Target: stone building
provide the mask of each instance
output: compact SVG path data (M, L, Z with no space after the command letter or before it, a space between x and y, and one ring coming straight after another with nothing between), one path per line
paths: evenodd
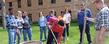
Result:
M9 7L13 7L14 9L14 13L17 14L16 12L19 10L28 12L28 16L31 18L34 23L35 20L36 22L39 17L39 12L42 11L46 17L46 14L47 16L49 12L54 9L56 12L56 14L57 16L61 14L62 13L60 12L65 10L65 8L69 8L69 10L71 10L72 15L72 19L76 19L77 14L76 16L76 14L79 9L79 5L80 5L82 1L80 0L6 0L6 7L8 10ZM93 7L91 6L93 6L91 2L93 1L91 0L89 0L87 4L90 9L93 10L93 15L94 14L93 16L95 16L95 15L94 11L95 12L95 8ZM106 0L107 4L109 1L109 0ZM108 3L108 5L109 5L109 4ZM7 12L8 12L9 11L7 11Z

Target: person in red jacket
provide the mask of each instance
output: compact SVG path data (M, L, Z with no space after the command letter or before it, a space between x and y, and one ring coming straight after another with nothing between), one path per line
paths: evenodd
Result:
M57 20L59 19L55 17L51 17L49 20L49 23L48 24L52 25L48 28L50 28L50 30L48 34L47 44L52 44L53 42L53 38L56 42L56 44L60 44L61 39L64 28L64 21L62 20Z

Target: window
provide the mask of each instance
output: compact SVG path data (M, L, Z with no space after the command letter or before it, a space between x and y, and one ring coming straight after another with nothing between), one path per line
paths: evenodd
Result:
M56 0L51 0L51 3L54 4L56 3Z
M31 0L27 0L27 3L28 7L31 7Z
M9 7L12 7L12 2L9 2Z
M71 2L71 0L65 0L65 2Z
M18 8L21 8L21 0L17 0Z
M43 0L38 0L38 5L43 5Z

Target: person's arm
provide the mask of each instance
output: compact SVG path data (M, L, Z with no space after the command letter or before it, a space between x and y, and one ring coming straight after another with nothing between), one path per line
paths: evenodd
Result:
M88 16L87 17L91 18L92 14L92 13L90 9L86 10L88 11Z
M91 10L89 9L87 9L88 14L86 18L85 16L85 19L91 22L95 22L94 19L95 18L91 18L92 14Z
M77 13L77 21L79 25L80 13L80 9Z
M95 22L95 19L93 18L85 17L86 20L93 22Z
M6 21L6 27L10 26L9 25L8 21L8 17L7 16L5 17Z
M51 16L47 23L47 25L50 29L53 23L53 20Z
M47 18L45 16L45 22L47 26Z
M29 17L29 22L32 27L32 21Z
M24 23L24 19L22 17L22 23L21 21L22 25Z
M91 10L89 9L87 9L87 17L91 18L92 14ZM90 24L91 21L87 20L87 24Z
M32 26L32 21L27 15L26 18L28 21L30 26Z
M69 12L69 21L71 21L71 14Z

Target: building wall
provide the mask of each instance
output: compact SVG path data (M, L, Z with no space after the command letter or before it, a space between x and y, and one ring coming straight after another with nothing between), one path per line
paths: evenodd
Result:
M27 0L21 0L21 5L22 3L21 8L18 8L18 5L16 0L6 0L6 3L7 7L6 7L8 10L9 6L9 2L13 2L12 3L13 6L12 6L14 9L14 13L17 14L17 13L15 12L19 10L28 12L28 14L32 14L32 16L30 15L32 18L32 20L33 22L38 20L39 16L39 12L42 11L46 17L46 14L47 16L49 12L53 9L56 11L57 15L57 16L61 14L62 13L60 12L65 10L65 8L69 8L72 12L72 19L76 19L77 14L76 16L76 14L79 9L79 6L81 2L81 0L71 0L71 2L66 2L63 0L56 0L56 4L51 4L50 0L43 0L43 5L38 5L38 0L31 0L32 4L31 7L28 7L27 4ZM93 16L95 16L95 12L96 12L95 8L91 6L94 6L91 4L91 0L88 2L88 7L92 9L90 10L93 10L93 14L94 14ZM109 1L105 1L108 2L109 2ZM8 11L7 10L7 12L8 12Z

